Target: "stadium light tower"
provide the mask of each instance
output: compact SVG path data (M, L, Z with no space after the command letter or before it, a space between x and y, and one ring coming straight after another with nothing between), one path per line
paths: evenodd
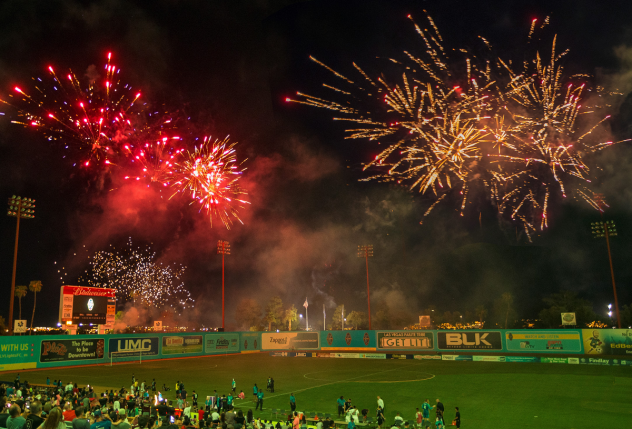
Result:
M17 217L16 231L12 277L10 295L10 310L8 322L9 324L9 335L13 335L13 317L14 303L15 285L17 261L18 244L20 221L21 218L30 219L34 218L35 210L35 200L14 195L8 199L8 207L7 216Z
M225 322L224 289L224 263L225 255L230 255L230 245L228 241L218 240L218 254L222 254L222 329L224 332L225 326Z
M617 293L610 247L609 240L610 237L617 236L616 226L613 220L609 220L603 221L591 222L591 229L594 238L601 238L605 237L607 246L610 268L615 304L615 310L617 321L617 325L620 330L621 326ZM602 218L603 218L604 207L607 207L603 194L595 194L594 199L600 210Z
M363 245L358 247L358 257L365 258L366 264L367 288L368 310L368 314L369 330L371 330L371 320L370 297L369 277L368 262L368 258L373 256L373 245Z

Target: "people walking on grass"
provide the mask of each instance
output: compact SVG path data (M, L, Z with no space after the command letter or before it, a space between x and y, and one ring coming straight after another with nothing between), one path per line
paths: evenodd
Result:
M381 429L385 419L384 417L383 410L382 408L378 406L377 413L377 420L378 428Z
M456 415L455 413L455 418L453 422L453 423L456 427L458 429L460 428L460 422L461 424L460 418L460 414L459 407L455 407Z
M383 413L385 409L385 407L384 402L379 395L378 397L377 395L377 402L378 408L381 408L382 410Z
M347 413L347 411L351 408L352 404L351 400L352 399L348 398L347 399L344 406L344 412Z
M444 407L443 403L441 403L439 398L437 398L436 401L436 405L431 408L436 408L436 417L440 419L444 425L443 415L445 410L444 411Z
M422 426L423 420L423 416L422 412L420 412L419 408L416 408L415 421L417 428L421 428Z
M422 411L423 419L428 426L430 423L430 411L432 407L429 404L429 399L426 399L424 403L422 405ZM423 426L423 421L422 424Z
M257 395L259 390L256 383L255 383L253 387L253 400L256 404L257 400Z
M257 399L256 410L259 408L262 412L263 410L263 406L264 392L260 390L257 394Z
M235 393L236 391L236 382L234 378L232 380L232 392Z
M344 413L344 409L345 401L343 396L339 396L341 397L338 399L337 398L338 412L338 416L341 417Z
M290 396L290 407L292 412L295 412L296 410L296 399L293 393L291 393Z

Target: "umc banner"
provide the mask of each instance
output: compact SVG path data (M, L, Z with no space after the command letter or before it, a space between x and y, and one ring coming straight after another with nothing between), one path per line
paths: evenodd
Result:
M123 357L135 356L142 353L142 356L155 356L159 355L159 337L130 337L128 338L123 338L109 339L108 356L111 356L113 352L119 352L116 356Z

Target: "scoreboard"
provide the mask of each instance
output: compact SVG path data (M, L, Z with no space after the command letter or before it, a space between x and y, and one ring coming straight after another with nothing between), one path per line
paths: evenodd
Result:
M79 286L62 286L60 292L59 322L63 324L87 324L113 326L114 322L116 306L115 289L87 287Z

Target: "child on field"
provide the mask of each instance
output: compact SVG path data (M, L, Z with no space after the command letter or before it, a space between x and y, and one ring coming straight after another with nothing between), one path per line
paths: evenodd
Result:
M423 420L423 415L420 411L419 408L416 408L416 416L415 414L416 426L421 429Z

